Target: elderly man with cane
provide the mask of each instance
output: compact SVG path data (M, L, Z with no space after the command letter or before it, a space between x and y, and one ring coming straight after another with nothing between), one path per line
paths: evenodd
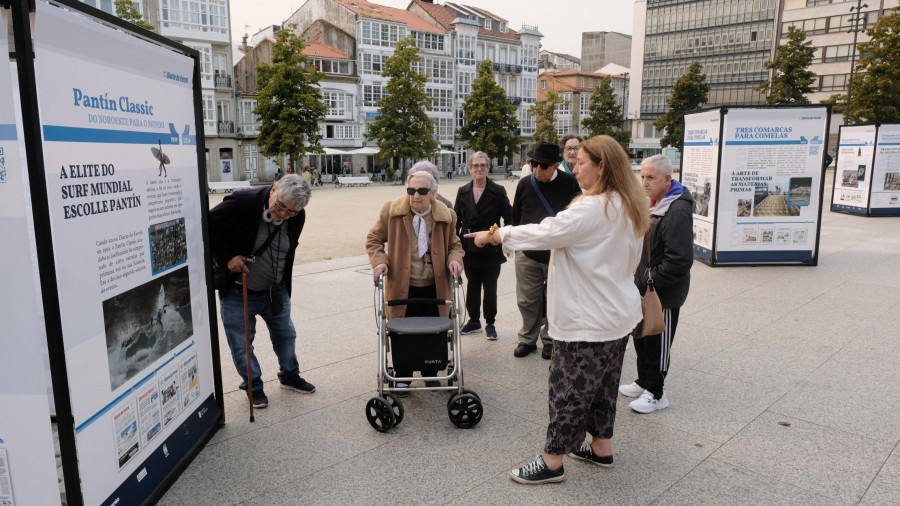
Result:
M235 276L218 286L222 321L235 366L243 380L239 387L247 391L252 407L265 409L269 401L264 391L259 363L253 353L252 342L255 332L256 316L261 317L267 326L280 369L278 375L282 388L302 393L313 393L316 388L301 377L295 349L296 333L290 314L291 275L295 252L305 220L305 208L310 198L310 186L297 174L287 174L271 186L262 186L234 192L210 211L210 237L214 261Z

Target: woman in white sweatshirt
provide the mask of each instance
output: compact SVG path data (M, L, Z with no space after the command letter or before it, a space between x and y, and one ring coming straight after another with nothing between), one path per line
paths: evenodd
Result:
M565 477L562 462L564 454L604 467L612 466L611 439L615 422L617 391L627 337L642 318L640 296L634 284L634 273L640 258L643 237L649 226L647 197L631 170L629 158L616 140L608 136L596 136L583 142L573 172L585 193L574 200L566 210L537 224L498 228L467 235L478 245L502 243L505 251L551 249L547 294L547 310L550 336L553 340L553 353L549 381L549 403L550 419L544 451L528 464L511 472L511 478L519 483L536 484L562 481ZM585 432L593 436L589 444L585 442Z

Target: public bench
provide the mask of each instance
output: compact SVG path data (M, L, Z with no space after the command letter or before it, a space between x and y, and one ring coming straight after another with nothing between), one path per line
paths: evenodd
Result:
M242 181L211 182L208 182L208 191L211 193L215 193L218 191L223 191L227 193L231 193L235 190L245 188L250 188L250 181Z
M337 181L337 186L341 187L346 186L367 186L371 184L371 182L368 177L364 176L338 176Z
M521 177L521 170L514 170L507 173L507 178L512 178L517 179Z

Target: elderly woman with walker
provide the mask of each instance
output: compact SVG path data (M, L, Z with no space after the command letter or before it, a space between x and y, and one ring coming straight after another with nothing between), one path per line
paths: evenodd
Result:
M407 178L406 195L384 204L377 220L367 236L366 247L376 284L381 276L385 276L385 291L388 300L420 298L425 299L448 299L452 298L453 278L459 277L462 272L463 251L456 230L456 215L452 210L434 198L437 190L437 180L426 170L411 175ZM419 316L449 316L450 307L444 306L406 305L388 307L387 319ZM411 377L414 371L396 370L396 377ZM435 377L438 371L422 370L422 377ZM426 386L437 386L436 381L428 380ZM409 384L398 382L397 387L404 388Z
M524 484L539 484L564 481L563 455L603 467L611 467L613 463L611 441L615 421L618 386L627 338L642 318L640 295L634 283L634 273L640 259L642 239L648 228L647 197L631 170L629 158L616 140L601 134L581 144L573 172L585 194L575 198L567 209L536 224L499 228L496 224L487 231L468 234L478 246L502 244L505 250L551 249L550 270L547 289L549 333L554 343L549 380L549 424L543 453L524 466L510 471L511 480ZM591 435L590 442L585 442L585 432Z

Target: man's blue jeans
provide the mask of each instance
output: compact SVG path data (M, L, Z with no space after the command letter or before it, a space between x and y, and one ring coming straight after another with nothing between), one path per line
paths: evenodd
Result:
M252 376L254 391L260 391L263 387L260 365L252 351L256 327L256 316L262 317L269 331L274 351L278 359L280 368L278 376L281 380L299 375L299 366L295 350L296 332L290 317L290 299L285 286L281 284L283 307L282 313L276 315L272 313L270 297L267 292L248 293L248 309L251 346ZM247 364L242 287L237 284L220 294L221 317L235 366L242 379L240 388L247 390Z

